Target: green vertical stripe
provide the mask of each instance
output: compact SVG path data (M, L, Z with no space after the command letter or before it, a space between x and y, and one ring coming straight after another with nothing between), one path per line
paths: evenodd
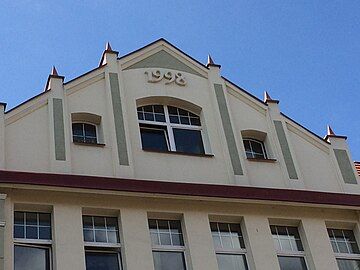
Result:
M288 173L290 179L298 179L297 173L295 167L291 153L287 138L281 121L274 121L275 128L280 145L281 149L285 162Z
M117 143L119 161L120 165L129 165L128 157L126 140L125 133L124 123L120 93L118 77L118 73L109 73L110 82L111 94L113 109L114 118L115 124L115 128Z
M236 175L243 175L243 171L241 165L239 154L237 148L234 134L227 105L226 103L225 94L222 85L218 84L214 84L215 92L222 121L223 126L225 134L227 144L229 151L231 161L235 176Z
M355 175L348 155L346 150L338 149L334 149L334 151L343 179L345 183L350 184L357 184L356 176Z
M65 145L65 136L64 125L63 112L63 108L62 99L54 98L53 101L53 110L54 128L54 132L55 152L55 156L56 160L60 160L64 161L66 160Z

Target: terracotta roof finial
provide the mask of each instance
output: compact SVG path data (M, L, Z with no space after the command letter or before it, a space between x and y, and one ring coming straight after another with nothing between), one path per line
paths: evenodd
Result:
M105 50L108 51L113 51L111 47L110 42L108 42L107 41Z
M210 55L209 53L208 55L206 67L207 65L207 67L212 66L220 68L221 66L222 65L215 64L213 60Z
M55 66L53 66L51 71L51 75L55 76L59 76Z
M279 103L279 100L276 100L272 99L267 91L264 91L264 102L267 103Z
M336 135L335 134L331 127L329 126L331 125L327 125L327 135L330 136L328 135L332 136Z

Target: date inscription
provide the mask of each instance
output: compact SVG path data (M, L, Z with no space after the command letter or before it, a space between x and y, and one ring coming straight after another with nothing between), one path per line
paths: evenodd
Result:
M147 77L147 82L152 83L156 83L161 81L164 80L166 85L173 83L174 83L180 86L184 86L188 83L187 82L185 78L181 72L166 71L156 70L146 70L145 73Z

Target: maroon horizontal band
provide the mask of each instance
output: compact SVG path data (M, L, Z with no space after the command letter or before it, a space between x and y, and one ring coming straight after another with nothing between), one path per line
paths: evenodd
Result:
M53 187L59 187L89 189L118 191L171 195L197 196L238 199L252 200L275 201L316 204L351 206L360 206L360 195L321 192L298 190L280 189L224 185L204 184L185 183L145 180L115 178L60 174L36 173L0 170L0 184L6 184L39 185Z

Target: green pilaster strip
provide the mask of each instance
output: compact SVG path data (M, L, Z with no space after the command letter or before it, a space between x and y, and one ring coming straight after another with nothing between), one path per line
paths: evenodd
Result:
M290 179L298 179L297 173L295 167L291 153L287 138L281 121L274 121L275 128L280 145L281 149L285 162L288 173Z
M223 88L221 84L214 84L215 92L222 121L223 126L225 134L227 144L234 173L236 175L243 175L243 171L241 165L239 154L238 152L234 134L227 105L226 103L225 94Z
M65 136L64 125L63 110L63 106L62 99L54 98L53 101L53 110L54 130L55 152L55 156L56 160L66 161L65 144Z
M128 166L129 164L128 157L126 140L123 115L120 93L118 77L118 73L109 73L111 93L112 102L115 125L115 129L117 142L118 153L119 161L120 165L124 165Z
M344 182L348 184L357 184L356 176L355 176L349 157L346 150L340 149L334 149L335 156L341 172Z

